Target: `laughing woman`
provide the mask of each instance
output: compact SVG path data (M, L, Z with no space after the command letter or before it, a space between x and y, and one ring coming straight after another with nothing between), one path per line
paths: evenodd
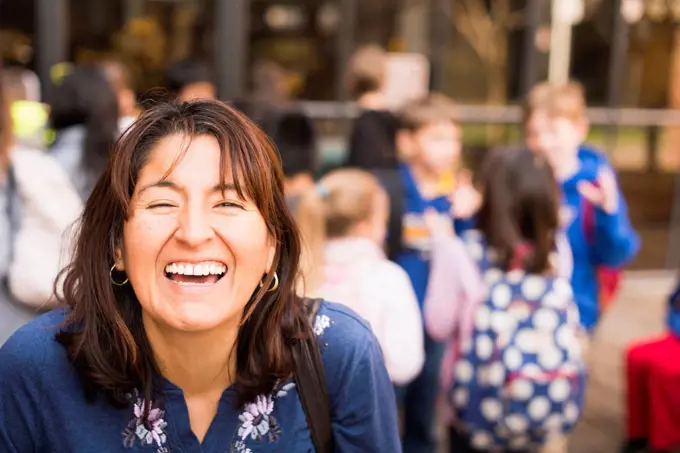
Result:
M347 308L323 301L313 323L308 322L304 303L294 293L301 244L282 191L283 177L277 155L264 134L235 110L215 101L199 101L181 105L160 105L147 110L116 144L107 168L86 205L73 263L66 271L63 301L67 308L55 310L20 329L0 350L0 451L10 453L167 452L246 453L269 452L400 452L394 396L377 341L366 324ZM323 417L310 417L310 407L324 415L320 400L309 400L310 383L325 370L328 420L331 441L320 448L317 433ZM303 380L297 345L316 334L323 366L319 375Z

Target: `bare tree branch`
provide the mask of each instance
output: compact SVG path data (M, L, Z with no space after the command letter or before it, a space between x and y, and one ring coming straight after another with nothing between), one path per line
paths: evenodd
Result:
M501 24L505 23L507 19L510 14L510 4L509 0L493 0L489 3L491 3L490 13L489 15L492 21L497 24Z
M483 30L488 32L492 30L495 26L493 21L487 9L485 0L458 0L457 3L464 7L468 14L473 20L473 21L479 28L481 32Z
M452 22L459 33L467 42L479 58L484 70L487 88L487 100L494 103L504 103L507 95L506 89L508 58L509 54L508 44L509 32L523 25L525 20L523 12L513 10L511 0L453 0Z
M483 60L486 50L482 44L483 40L478 35L472 23L473 20L468 15L453 13L453 19L455 26L458 31L465 39L479 57Z
M458 0L453 4L457 6L454 11L453 17L456 27L485 64L493 50L493 38L495 26L490 17L483 0Z

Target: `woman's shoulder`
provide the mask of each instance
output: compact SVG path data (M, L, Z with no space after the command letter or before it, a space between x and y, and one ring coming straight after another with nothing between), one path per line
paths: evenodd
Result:
M65 310L60 308L53 310L30 321L15 332L0 348L0 377L8 371L33 374L52 374L57 371L59 363L68 363L66 352L62 346L56 341L56 335L65 320Z
M349 308L336 303L324 302L320 307L314 325L314 331L318 337L325 371L327 390L333 410L333 424L335 429L336 423L342 428L333 431L338 450L367 451L397 451L399 446L397 413L393 388L384 361L380 347L367 322Z
M312 327L320 344L323 360L327 368L342 367L346 364L362 360L364 356L370 355L377 341L369 323L349 307L339 303L324 301L320 306Z
M332 342L334 343L339 342L348 346L352 343L364 343L373 336L370 326L367 321L350 308L342 304L324 300L320 305L313 325L313 329L318 338L324 339L326 343ZM346 340L350 340L349 345Z

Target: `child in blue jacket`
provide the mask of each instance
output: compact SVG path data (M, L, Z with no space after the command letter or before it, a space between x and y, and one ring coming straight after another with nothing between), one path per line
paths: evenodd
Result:
M596 326L601 313L598 271L602 268L620 268L632 260L639 250L640 241L630 222L626 203L617 183L615 171L604 155L584 145L588 130L584 91L579 84L571 82L560 85L543 83L536 86L529 95L525 107L525 122L527 143L531 149L545 156L551 164L558 180L563 201L562 220L573 255L573 271L571 281L583 325L592 332Z

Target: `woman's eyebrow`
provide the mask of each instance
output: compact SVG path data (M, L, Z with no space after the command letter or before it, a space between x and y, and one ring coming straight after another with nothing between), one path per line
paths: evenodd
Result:
M164 179L145 185L139 190L139 194L141 194L148 189L157 187L168 188L178 192L184 192L185 190L183 187L170 180L166 179ZM211 192L219 192L223 193L225 192L236 191L234 183L221 183L212 187Z

